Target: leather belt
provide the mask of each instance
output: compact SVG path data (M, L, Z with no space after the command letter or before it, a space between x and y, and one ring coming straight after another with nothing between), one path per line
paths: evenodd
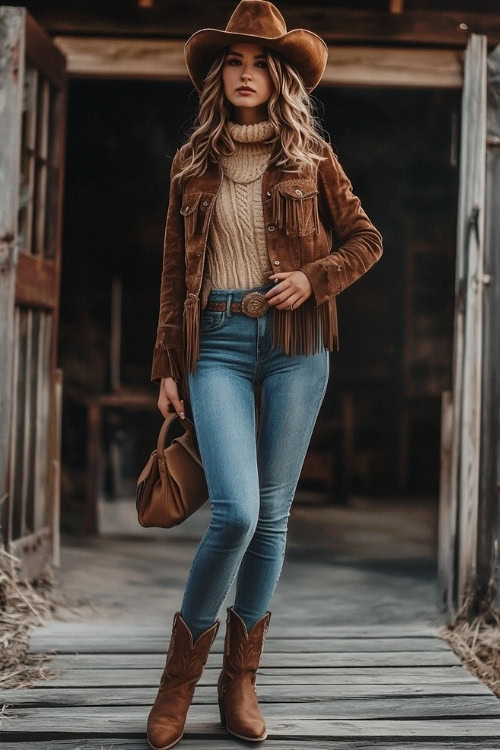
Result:
M270 306L264 294L257 292L249 292L243 297L241 301L231 301L230 308L232 313L242 313L252 317L260 317L266 313ZM226 308L226 301L208 301L205 309L215 311L225 312Z

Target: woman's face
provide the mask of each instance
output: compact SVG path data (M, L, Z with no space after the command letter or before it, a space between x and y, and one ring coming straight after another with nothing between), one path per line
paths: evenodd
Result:
M231 45L226 55L222 69L222 77L225 95L234 106L240 108L253 108L261 106L266 103L272 94L273 86L271 77L268 69L264 47L247 43L238 43ZM238 90L245 86L252 91Z

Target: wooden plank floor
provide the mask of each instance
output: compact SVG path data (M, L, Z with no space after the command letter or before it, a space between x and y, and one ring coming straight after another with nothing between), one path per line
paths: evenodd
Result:
M436 504L422 499L360 500L345 507L314 508L296 505L292 511L285 564L272 604L272 618L257 679L258 696L270 731L265 746L276 750L500 750L500 704L496 697L464 668L437 634L440 622L437 606L435 550ZM33 631L30 646L34 653L54 653L53 665L60 669L60 676L23 690L0 692L0 700L8 705L0 734L0 750L146 750L145 724L164 666L173 613L179 608L192 556L209 520L203 508L180 527L158 536L127 535L79 540L65 537L58 586L71 605L56 608L53 621ZM220 612L222 623L188 715L185 736L178 746L184 750L233 750L251 746L227 734L220 723L216 702L216 683L221 663L225 624L225 607ZM234 584L223 606L234 603Z
M437 748L498 748L500 744L500 704L496 697L466 670L430 625L373 626L368 628L318 626L304 634L303 629L290 627L267 637L257 681L259 698L269 729L268 745L276 750L341 748L430 749ZM158 628L104 623L50 623L32 632L31 652L55 654L51 665L62 670L59 678L42 682L28 689L2 691L0 698L8 707L2 724L1 747L21 750L147 748L144 725L158 685L168 645L168 636ZM186 733L180 745L188 750L227 750L249 746L230 736L220 724L216 702L216 682L221 663L224 627L222 623L187 718Z

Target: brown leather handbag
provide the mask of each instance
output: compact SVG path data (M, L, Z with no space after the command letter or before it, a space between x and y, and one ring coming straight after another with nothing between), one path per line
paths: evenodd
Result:
M136 505L139 523L145 527L153 527L170 528L180 524L202 506L208 499L208 489L197 443L194 425L186 416L182 421L176 412L172 412L165 420L159 433L157 447L152 453L137 481L136 498Z

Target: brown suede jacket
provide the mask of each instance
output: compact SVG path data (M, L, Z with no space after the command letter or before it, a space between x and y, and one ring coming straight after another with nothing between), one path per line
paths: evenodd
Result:
M382 236L365 213L332 147L325 142L322 155L327 157L312 170L298 175L269 164L262 177L262 202L269 260L276 272L300 270L307 275L314 293L294 311L273 309L273 345L281 345L288 354L315 352L323 346L330 351L338 350L338 329L335 297L364 274L383 255ZM172 377L182 386L180 398L187 395L187 372L195 373L199 350L200 295L210 220L223 175L220 163L210 162L205 173L182 184L178 179L171 185L165 229L158 326L150 380L158 382L164 377ZM184 146L175 153L171 169L171 177L179 171ZM271 154L271 160L280 146L279 139Z

